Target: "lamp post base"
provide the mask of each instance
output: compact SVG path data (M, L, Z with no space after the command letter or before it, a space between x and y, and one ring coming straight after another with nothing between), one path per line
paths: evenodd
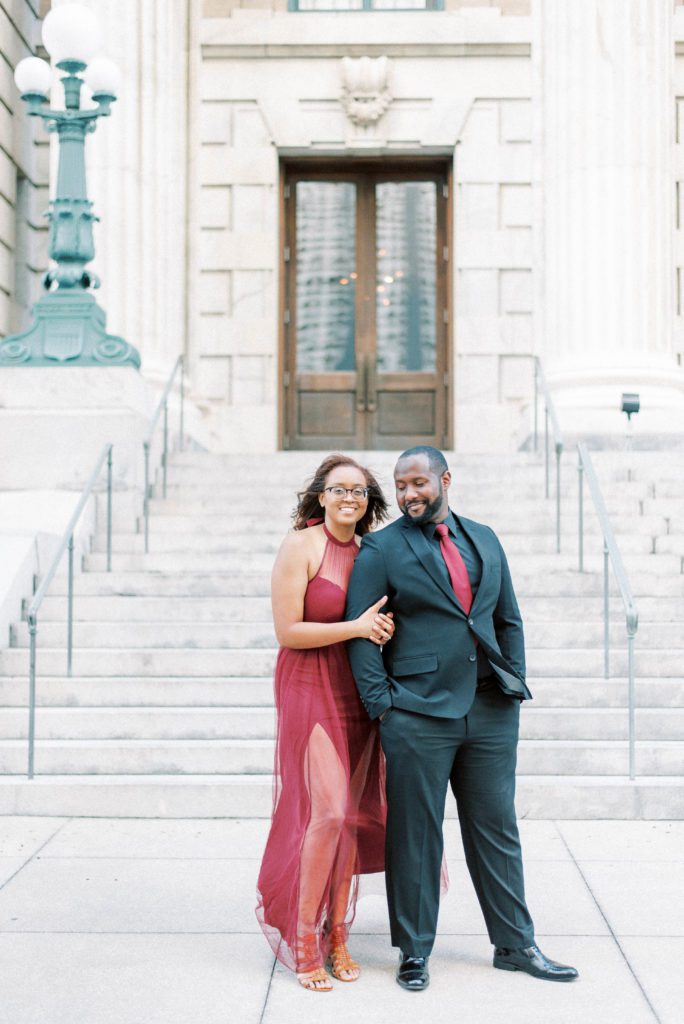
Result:
M69 289L62 289L47 294L37 302L33 308L35 323L25 332L5 338L0 344L0 366L97 366L130 365L140 368L140 356L137 350L123 339L106 333L106 315L90 293Z

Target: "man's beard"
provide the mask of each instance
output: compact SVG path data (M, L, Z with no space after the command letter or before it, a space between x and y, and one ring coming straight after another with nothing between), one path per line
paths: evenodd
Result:
M442 504L444 493L442 484L440 479L438 496L432 501L427 503L423 512L417 516L410 515L406 506L401 510L403 514L412 525L421 526L429 522L433 521L433 517L439 512Z

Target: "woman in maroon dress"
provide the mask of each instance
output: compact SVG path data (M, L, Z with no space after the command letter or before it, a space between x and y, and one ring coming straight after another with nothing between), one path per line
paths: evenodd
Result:
M362 535L387 516L387 504L373 475L347 456L335 454L323 460L294 512L294 530L283 541L272 572L272 599L275 630L280 647L275 674L275 699L278 716L273 819L259 875L257 917L278 959L295 972L302 986L314 991L329 991L333 985L323 965L328 959L332 974L341 981L355 981L361 971L347 951L348 928L353 921L359 874L384 871L385 796L384 767L376 724L371 722L360 701L347 658L345 640L361 635L383 645L394 632L391 616L380 612L385 597L353 622L343 622L347 586Z

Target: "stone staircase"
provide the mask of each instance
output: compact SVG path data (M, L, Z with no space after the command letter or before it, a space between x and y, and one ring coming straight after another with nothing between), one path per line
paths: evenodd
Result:
M270 814L273 735L272 674L276 651L268 598L270 567L287 525L294 494L318 460L315 452L244 457L185 452L172 457L167 500L153 499L149 555L144 554L141 533L118 531L114 537L113 573L105 573L104 536L98 535L75 586L74 677L65 677L66 580L56 577L39 618L36 778L26 780L28 633L25 621L14 624L10 647L0 653L0 813L193 817L250 817ZM543 500L543 469L537 456L522 453L502 456L452 456L452 507L497 529L506 548L525 621L530 687L536 698L522 709L517 808L521 817L684 817L684 480L680 455L596 453L595 462L641 615L637 643L637 781L627 780L626 633L619 597L612 592L612 679L603 679L601 543L591 504L586 501L586 573L577 573L576 480L567 458L564 471L563 552L555 554L554 502ZM392 455L370 452L361 457L375 468L391 496Z

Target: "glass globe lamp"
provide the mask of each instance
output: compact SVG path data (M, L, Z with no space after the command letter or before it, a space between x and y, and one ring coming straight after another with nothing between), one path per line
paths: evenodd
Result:
M50 65L45 61L36 57L28 57L19 62L15 68L14 77L15 82L22 96L40 97L47 99L51 89L53 75Z
M53 61L59 66L65 64L78 64L84 67L102 47L102 33L98 19L90 9L78 3L65 3L50 10L43 23L42 34L43 42Z
M121 74L117 65L107 57L95 57L88 65L83 75L84 80L96 100L101 97L115 98L118 94L121 83Z

